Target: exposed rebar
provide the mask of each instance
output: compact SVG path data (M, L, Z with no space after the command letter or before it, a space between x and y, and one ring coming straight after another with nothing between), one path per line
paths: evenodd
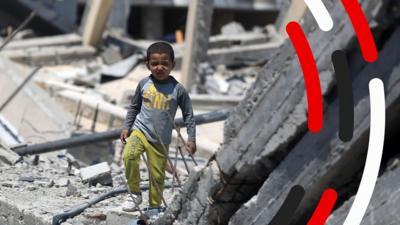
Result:
M178 150L181 156L183 161L188 174L190 174L190 169L189 168L186 160L180 146L178 146Z
M17 33L26 27L31 20L35 17L36 13L34 12L35 11L31 12L29 16L13 31L11 35L7 37L5 41L1 44L0 49L0 51L14 38Z
M0 107L0 113L14 98L23 88L31 79L37 72L41 67L40 65L39 67L37 67L31 72L29 76L24 79L24 80L14 91Z
M180 132L180 131L176 125L175 124L174 120L170 114L171 113L167 112L168 117L173 126L177 133L178 137L178 139L180 139L185 147L185 148L189 154L193 161L196 166L198 166L198 165L193 155L193 154L189 148L188 150L188 147ZM182 157L184 158L183 154ZM181 153L182 155L182 152Z
M80 112L82 102L81 98L78 103L74 119L73 125L76 126L77 126L78 121L78 117Z
M91 131L94 132L95 130L96 125L98 116L99 108L99 104L97 104L96 107L93 120L92 122Z
M169 164L172 165L173 165L168 153L168 150L164 144L159 134L158 133L156 129L155 131L156 135L164 151L164 153L166 156ZM173 175L176 176L177 181L179 186L181 187L182 185L180 180L176 172L176 170L174 170Z

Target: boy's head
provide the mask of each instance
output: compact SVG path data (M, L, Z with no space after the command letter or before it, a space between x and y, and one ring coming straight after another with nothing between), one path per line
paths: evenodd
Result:
M174 67L175 65L174 56L174 52L172 46L166 42L156 42L149 46L147 50L147 61L146 63L147 67L151 72L154 77L159 80L164 80L168 78L171 71Z

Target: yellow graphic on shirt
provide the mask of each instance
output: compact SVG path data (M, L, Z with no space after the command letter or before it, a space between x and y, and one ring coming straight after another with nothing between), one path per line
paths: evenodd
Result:
M153 109L166 111L169 110L172 97L168 95L158 91L154 85L155 84L151 84L148 89L144 91L143 96L143 103L145 107Z

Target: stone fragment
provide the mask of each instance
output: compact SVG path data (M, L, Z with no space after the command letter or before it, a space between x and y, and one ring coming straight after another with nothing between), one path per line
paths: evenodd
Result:
M0 161L1 161L8 164L13 165L17 163L17 162L21 160L21 156L18 155L18 154L11 150L1 147L0 148Z
M68 186L69 182L70 183L69 179L65 178L61 178L59 179L54 182L56 187L64 187Z
M107 162L103 162L98 164L83 168L80 171L81 177L83 182L88 182L90 186L91 185L95 185L99 183L103 185L112 185L111 169L110 168Z

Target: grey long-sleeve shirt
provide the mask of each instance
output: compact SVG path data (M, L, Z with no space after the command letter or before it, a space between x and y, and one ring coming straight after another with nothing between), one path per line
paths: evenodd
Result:
M184 87L171 76L167 80L161 81L157 80L151 75L140 81L128 108L126 119L123 127L130 130L137 129L143 132L148 140L153 143L160 143L159 137L161 137L162 142L165 144L170 144L173 125L170 120L168 114L174 119L178 106L181 108L183 117L187 130L189 140L195 141L196 132L191 101L187 92Z

